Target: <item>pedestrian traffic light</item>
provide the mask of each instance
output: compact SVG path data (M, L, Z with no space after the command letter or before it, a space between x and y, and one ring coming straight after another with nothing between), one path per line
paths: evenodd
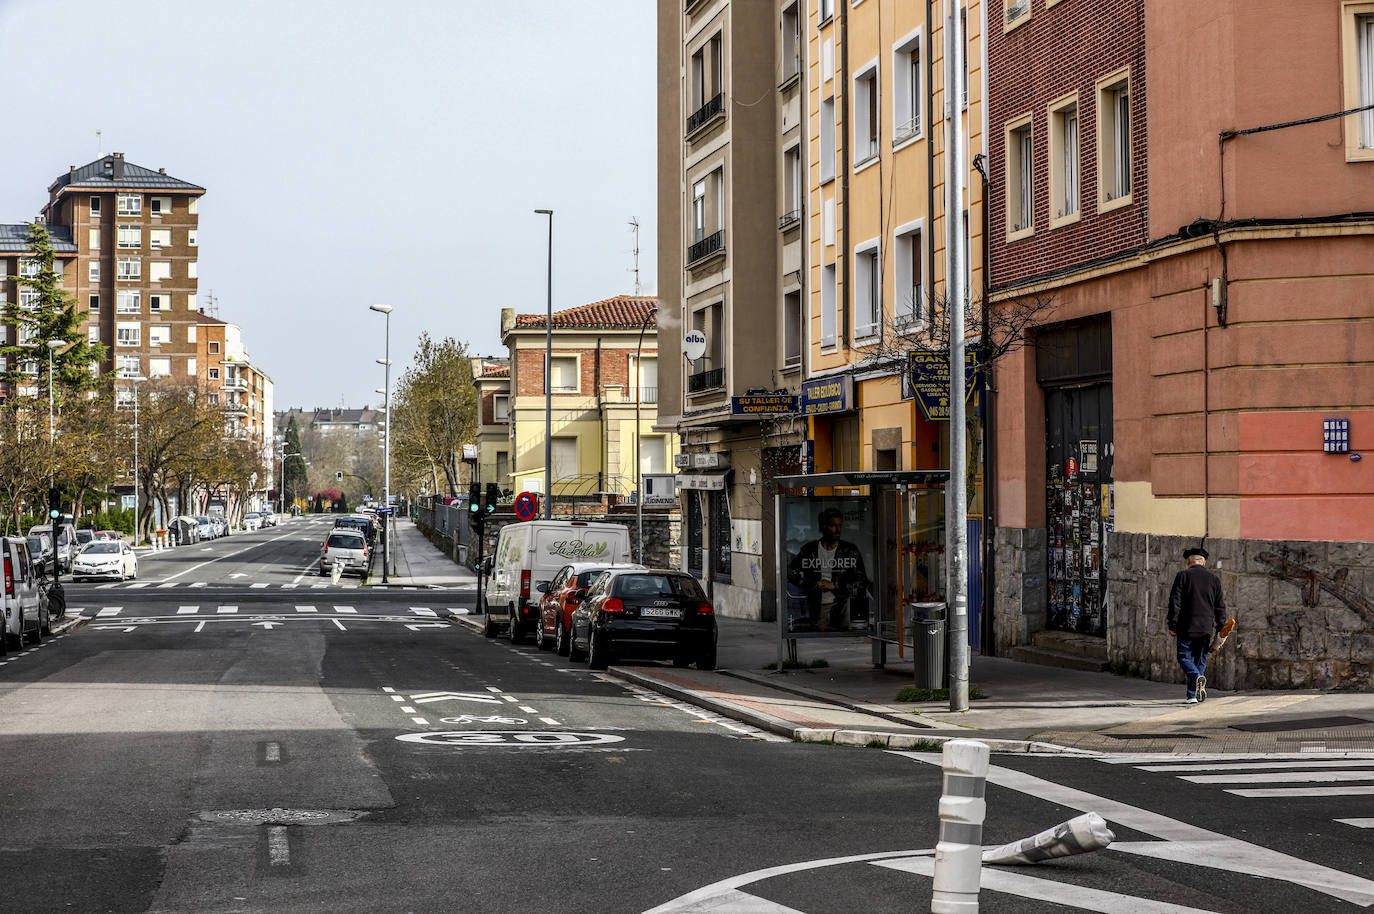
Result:
M49 491L49 518L55 522L60 516L60 490L56 487L51 487Z
M486 515L494 514L501 495L499 487L496 482L490 482L486 484L486 499L484 511Z
M342 471L336 471L336 480L341 482L344 475Z
M471 482L469 489L469 511L471 515L478 515L481 511L481 487L479 482Z

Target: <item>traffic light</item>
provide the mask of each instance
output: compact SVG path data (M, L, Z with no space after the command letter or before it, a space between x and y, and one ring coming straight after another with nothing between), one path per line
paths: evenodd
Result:
M498 484L494 482L490 482L486 484L486 500L484 508L485 515L489 515L495 513L501 494Z
M49 504L49 517L52 521L56 521L60 516L61 512L60 497L60 490L56 487L51 487L49 491L49 496L48 500Z
M481 487L479 482L471 482L469 489L469 504L468 504L470 515L478 515L481 511Z
M336 480L341 482L344 474L341 470L336 473Z

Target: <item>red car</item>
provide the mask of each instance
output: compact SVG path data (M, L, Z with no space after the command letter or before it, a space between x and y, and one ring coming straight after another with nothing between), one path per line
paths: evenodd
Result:
M642 569L646 566L635 564L611 564L591 562L569 563L560 569L549 583L537 585L541 592L539 621L534 634L535 642L539 649L546 650L555 646L559 655L568 656L570 648L571 614L581 602L589 585L601 572L611 569Z

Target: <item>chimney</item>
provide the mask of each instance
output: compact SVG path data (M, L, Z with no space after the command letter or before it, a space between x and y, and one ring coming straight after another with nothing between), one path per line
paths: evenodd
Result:
M500 314L500 329L503 338L514 325L515 321L515 309L511 308L502 308Z
M166 173L165 167L160 167L158 171L159 174L163 175L167 174Z
M113 178L117 181L123 181L125 170L124 154L116 152L112 154L113 162Z

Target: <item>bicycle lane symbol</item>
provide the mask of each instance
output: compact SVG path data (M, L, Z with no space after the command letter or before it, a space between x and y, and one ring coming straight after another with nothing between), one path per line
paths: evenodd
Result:
M455 725L466 724L475 724L479 723L501 725L523 725L527 723L527 719L496 716L481 717L483 716L462 715L462 716L439 718L440 723Z

